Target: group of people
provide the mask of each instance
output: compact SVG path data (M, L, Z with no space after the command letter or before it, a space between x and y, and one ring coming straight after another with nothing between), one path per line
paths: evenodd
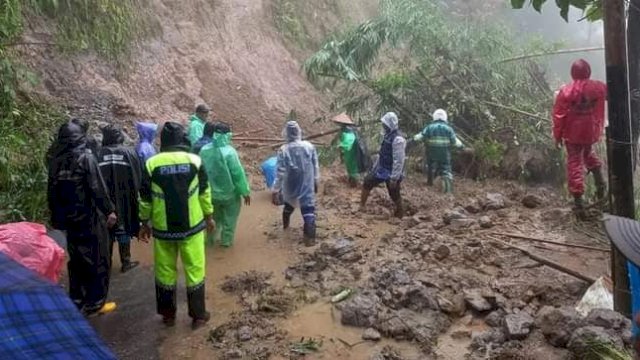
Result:
M189 313L196 328L211 318L205 307L205 244L219 242L222 247L232 247L241 206L251 204L251 191L242 163L232 143L231 127L223 122L209 120L211 108L199 104L187 127L175 122L166 122L161 129L159 154L154 145L157 129L155 124L141 122L136 124L140 140L135 149L125 145L125 134L119 126L111 125L102 128L102 145L88 134L88 122L74 119L60 126L55 142L47 152L48 176L48 197L52 227L66 231L68 243L69 296L81 311L88 315L112 311L116 305L107 301L113 246L118 243L122 273L139 265L131 259L130 243L133 236L147 243L153 236L157 311L168 326L175 323L176 309L177 260L180 255L186 276ZM559 90L553 111L553 134L558 146L567 146L569 187L578 210L583 209L584 167L595 175L598 198L604 197L605 188L601 163L592 148L603 132L606 85L590 79L590 66L585 60L578 60L572 66L573 82ZM407 141L400 131L398 115L390 111L381 118L382 138L377 154L371 162L354 124L345 114L337 122L341 126L339 147L350 184L356 185L363 174L360 206L364 207L373 188L384 183L395 206L395 216L402 217L404 213L401 191L405 165ZM287 121L283 130L284 144L277 153L275 179L271 187L273 204L283 206L282 225L287 230L296 207L302 212L304 244L314 245L316 237L316 199L320 178L318 154L313 144L303 139L302 129L296 121ZM453 192L451 150L463 146L450 125L446 110L438 109L433 113L431 122L409 142L425 142L427 183L430 187L437 176L442 177L445 193Z
M139 264L131 260L130 243L133 236L147 243L153 235L157 311L169 327L175 323L176 313L177 260L180 255L185 272L189 313L195 329L211 318L205 307L205 230L212 243L219 240L223 247L232 246L242 199L247 206L251 202L249 185L237 152L230 144L231 132L229 125L221 122L214 123L206 121L210 110L205 104L196 109L188 129L175 122L166 122L161 129L159 154L154 145L157 125L149 123L136 123L140 140L135 149L125 145L125 134L119 126L109 125L102 128L102 145L89 135L88 122L74 119L60 126L56 139L47 153L48 175L48 198L52 227L66 232L68 253L69 295L80 311L88 316L113 311L117 304L107 301L113 244L118 243L123 274Z

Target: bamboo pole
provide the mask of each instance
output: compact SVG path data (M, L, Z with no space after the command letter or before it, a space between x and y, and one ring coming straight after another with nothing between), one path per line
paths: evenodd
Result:
M568 268L545 258L531 253L527 250L517 246L509 244L503 241L496 239L493 240L503 245L512 249L517 250L533 260L550 267L554 269L576 278L584 281L590 284L592 284L597 280L595 279Z
M578 248L596 251L606 252L610 252L610 249L608 249L583 245L557 242L538 238L518 234L504 233L494 232L493 235L508 237L518 239L528 240L536 242L551 244L560 246Z
M552 55L567 54L571 53L584 52L600 51L604 50L604 47L589 47L585 48L565 49L547 52L538 53L522 55L510 58L507 58L500 61L497 63L503 63L532 58L536 57L540 57Z
M545 117L518 109L500 104L498 103L487 101L481 101L484 103L488 105L500 108L524 115L548 122L549 122L549 119Z

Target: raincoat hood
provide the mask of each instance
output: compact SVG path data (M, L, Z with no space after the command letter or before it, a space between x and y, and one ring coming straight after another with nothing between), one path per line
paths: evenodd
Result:
M153 142L157 132L157 128L158 128L157 124L144 122L136 122L136 128L138 132L141 141Z
M86 138L83 130L78 124L71 122L62 125L59 130L57 140L58 144L66 148L75 148L85 144Z
M583 59L579 59L572 64L571 71L571 75L573 80L585 80L590 78L591 74L591 69L590 65L587 61Z
M230 145L232 137L232 133L220 133L216 132L213 136L213 140L212 142L215 147L223 147L229 145Z
M438 109L432 114L433 121L441 121L448 122L448 115L446 111L442 109Z
M176 122L166 122L163 127L161 133L161 151L168 151L175 150L188 151L190 146L184 127L180 124Z
M83 133L86 134L88 133L89 127L89 122L83 119L77 118L72 118L70 122L80 127Z
M386 113L381 119L381 123L382 122L385 128L385 132L390 132L398 130L399 128L397 115L393 112L388 112L390 113Z
M296 121L288 121L286 124L285 128L283 130L283 135L285 138L287 142L291 142L298 141L302 140L302 131L299 125Z
M102 128L103 139L102 144L103 146L107 146L123 144L125 139L122 129L118 126L114 125L109 125Z

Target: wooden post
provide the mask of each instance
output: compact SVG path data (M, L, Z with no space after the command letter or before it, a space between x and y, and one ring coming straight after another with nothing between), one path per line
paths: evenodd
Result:
M629 95L627 77L627 63L625 13L625 2L621 0L604 0L604 29L607 83L608 87L608 104L609 126L607 130L607 145L611 212L616 215L629 218L634 218L635 210L633 191L633 153L631 124L629 116ZM612 245L611 260L614 289L614 306L615 310L627 316L631 316L631 303L628 273L624 256Z
M633 153L634 159L634 170L638 163L638 142L640 135L640 0L630 0L629 6L627 27L628 61L630 100L630 115L632 126L632 136L634 143Z

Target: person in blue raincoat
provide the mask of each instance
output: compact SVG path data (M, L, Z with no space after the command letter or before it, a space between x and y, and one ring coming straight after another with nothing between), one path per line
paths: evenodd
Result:
M401 183L403 179L404 166L406 155L406 139L400 134L397 114L390 112L383 116L381 120L383 128L383 138L377 159L373 166L372 170L365 178L363 182L363 187L361 195L361 211L365 207L367 200L372 189L382 183L386 184L388 192L396 207L395 212L395 216L399 218L403 217L404 213L401 195Z
M148 159L157 153L156 149L153 145L157 130L157 124L144 122L136 122L136 128L138 132L139 136L139 141L135 149L142 164L144 165Z
M310 142L302 140L302 130L296 121L288 121L284 129L283 134L287 143L280 148L277 158L277 173L276 180L272 189L272 197L274 204L279 205L280 192L284 201L283 220L283 226L286 230L290 224L290 219L296 207L299 206L303 215L304 225L303 229L305 246L311 246L315 245L316 231L315 198L320 178L318 156L315 148Z

